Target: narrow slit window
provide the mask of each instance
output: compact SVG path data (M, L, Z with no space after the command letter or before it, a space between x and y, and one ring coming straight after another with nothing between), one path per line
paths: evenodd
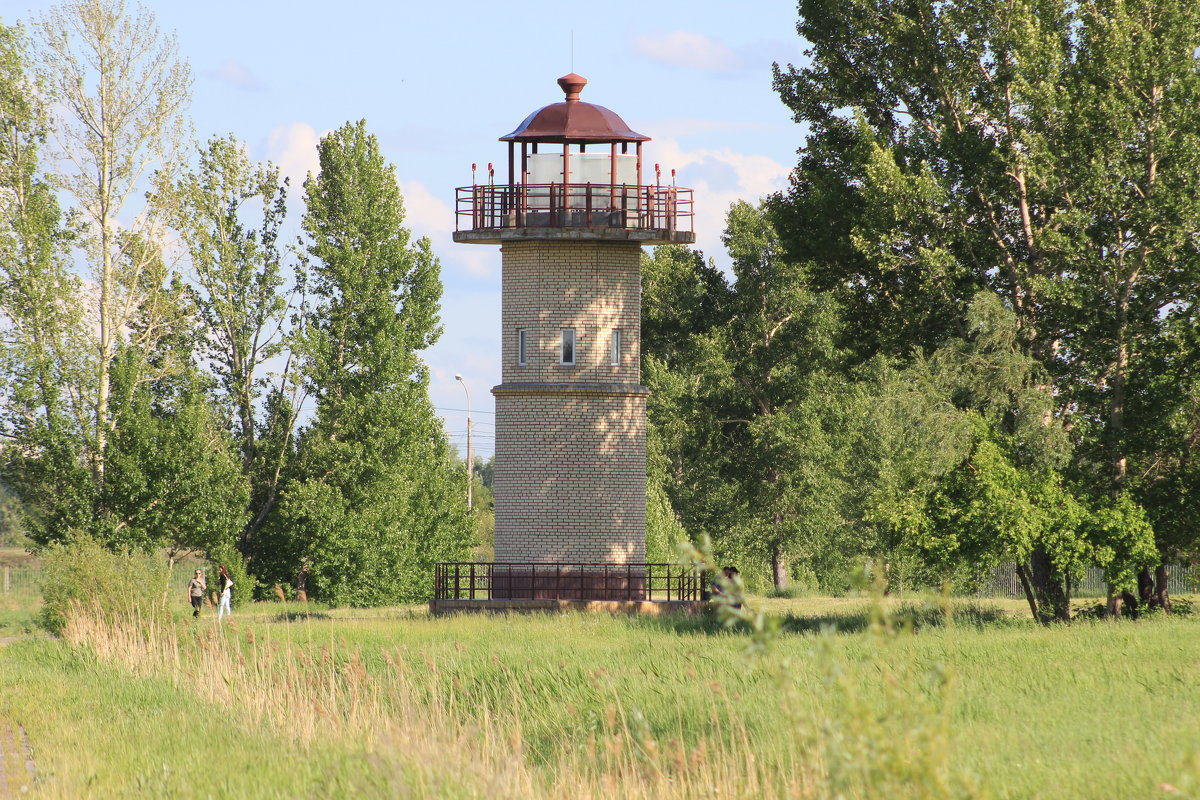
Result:
M575 329L563 329L561 332L561 364L566 365L575 365Z
M518 365L523 366L527 365L527 334L526 330L522 329L517 331L518 335L517 349L518 351Z
M621 363L622 357L622 334L621 329L613 329L611 332L611 364L618 367Z

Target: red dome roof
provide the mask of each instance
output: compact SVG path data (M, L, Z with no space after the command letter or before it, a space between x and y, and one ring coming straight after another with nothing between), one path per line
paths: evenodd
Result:
M629 142L647 141L651 138L632 131L618 115L607 108L578 101L579 93L587 82L582 76L572 73L559 79L558 83L567 95L565 101L546 106L530 114L513 132L501 137L499 141L513 141L557 143Z

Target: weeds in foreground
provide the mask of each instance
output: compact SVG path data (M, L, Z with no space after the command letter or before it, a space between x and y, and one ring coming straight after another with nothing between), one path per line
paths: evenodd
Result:
M711 730L697 738L681 730L664 735L619 691L602 668L588 676L604 712L577 721L574 736L548 758L534 756L524 722L532 716L519 669L497 664L492 689L458 686L446 693L437 662L417 663L401 648L379 654L386 668L368 670L361 652L332 641L316 650L300 646L315 644L306 625L284 622L266 627L267 636L233 626L198 628L102 613L96 603L72 602L62 636L74 647L105 663L117 664L136 675L167 678L223 709L245 726L266 725L304 747L370 743L379 768L399 792L418 785L418 796L698 798L736 796L795 798L874 796L883 788L893 797L955 797L967 794L948 775L952 744L945 708L954 683L949 668L925 675L893 656L905 634L880 608L869 634L869 656L882 678L877 685L860 686L851 678L853 656L827 634L810 665L778 660L769 652L773 629L769 620L742 600L733 586L726 618L757 629L741 669L766 671L772 676L789 728L768 739L745 725L736 698L718 682L709 686ZM830 702L816 709L804 700L805 680L819 680Z
M354 748L369 740L383 772L393 772L398 786L426 786L425 796L699 798L714 796L714 786L733 796L814 797L815 770L797 749L784 749L779 758L760 755L734 709L719 709L732 727L720 740L686 746L682 735L665 741L657 740L639 709L625 705L600 669L591 676L596 691L606 699L604 716L589 723L581 738L562 750L550 769L537 766L531 757L522 722L528 715L520 673L498 665L507 693L467 690L441 693L437 663L426 662L420 670L401 649L379 654L388 669L368 672L360 651L345 652L332 642L313 656L288 639L261 638L232 625L192 631L187 628L147 626L136 618L116 619L101 614L95 604L74 603L63 631L65 641L101 661L119 665L139 676L164 676L230 712L246 726L266 725L302 746L338 744ZM729 703L715 687L713 695L716 706Z
M886 586L881 569L867 589L869 598L866 658L880 682L863 687L847 667L849 656L827 628L816 652L815 672L820 675L828 702L804 715L793 711L804 707L796 692L795 665L784 662L777 678L794 730L807 734L804 749L821 764L821 792L840 797L911 797L934 798L979 797L979 790L953 775L950 761L953 751L951 710L956 676L950 658L923 670L898 654L898 643L913 632L917 618L925 624L954 625L953 609L948 594L935 606L905 605L896 618L884 602ZM720 589L717 602L718 619L726 626L745 625L751 632L748 654L763 654L780 630L780 620L770 619L752 606L739 576L717 578ZM718 575L707 539L698 547L684 545L682 559L699 569Z

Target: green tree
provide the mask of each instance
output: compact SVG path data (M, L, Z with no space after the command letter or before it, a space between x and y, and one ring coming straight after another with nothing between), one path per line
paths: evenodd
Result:
M781 254L774 228L761 209L740 201L731 206L725 240L733 261L733 284L729 283L698 254L661 247L645 265L643 310L647 381L651 389L650 483L663 485L687 531L711 534L722 557L746 557L769 563L775 587L786 589L793 559L813 557L842 522L841 505L844 496L839 447L845 404L832 376L839 367L837 312L830 301L809 291L804 268Z
M348 124L322 139L318 149L320 172L305 182L306 211L303 222L312 263L308 289L315 300L296 345L308 394L316 400L315 418L299 437L294 470L280 502L272 536L277 545L271 580L296 580L307 592L330 602L360 605L419 600L430 596L433 562L461 557L472 542L472 522L466 509L461 476L427 393L428 369L417 354L439 337L440 267L424 238L411 245L394 169L383 160L377 141L362 121Z
M249 488L237 456L236 445L212 401L211 379L189 366L168 379L138 383L142 354L127 350L120 353L114 365L114 409L123 422L110 442L103 503L107 512L102 530L103 540L114 548L150 550L164 548L171 560L190 551L206 555L225 549L236 542L246 520Z
M1131 370L1130 418L1137 421L1137 435L1129 438L1132 461L1144 467L1131 474L1130 491L1144 506L1155 533L1156 544L1162 556L1153 580L1153 595L1147 596L1146 590L1151 581L1145 571L1140 574L1138 582L1142 600L1170 608L1165 563L1200 560L1200 472L1200 331L1194 306L1171 313L1167 335L1152 344Z
M980 290L999 296L1016 316L1023 348L1040 363L1053 407L1048 418L1063 421L1076 439L1068 479L1113 503L1163 455L1139 447L1155 437L1128 413L1143 388L1135 379L1177 315L1192 313L1200 286L1200 257L1193 232L1200 226L1200 201L1192 187L1200 166L1197 48L1200 44L1200 9L1179 0L1075 0L939 3L928 0L801 0L798 32L810 43L809 66L776 70L776 88L810 134L790 191L772 206L788 254L809 264L815 288L832 292L847 310L848 327L860 333L859 356L883 353L905 359L968 336L968 308ZM1070 569L1035 547L1035 575L1062 582ZM1046 584L1037 593L1048 596L1057 590Z
M251 164L243 145L232 136L211 139L199 152L198 167L181 175L173 185L159 176L157 191L171 225L179 231L196 278L195 303L206 334L201 350L216 376L222 393L234 410L244 470L254 483L253 514L240 542L243 553L251 552L250 540L275 502L282 470L278 460L287 452L277 447L260 454L258 446L258 403L267 380L260 373L264 363L282 353L287 307L279 233L286 214L286 183L275 166ZM291 432L295 418L282 422L282 430Z
M83 329L89 337L90 381L73 387L90 413L86 455L97 487L103 487L108 442L118 426L110 408L113 364L129 337L138 350L150 352L170 319L152 319L131 337L130 324L135 316L162 307L154 299L164 285L147 274L162 266L160 237L164 210L159 203L139 203L151 170L170 173L177 162L187 130L186 110L191 82L190 68L178 55L174 37L161 34L151 13L143 8L128 14L123 0L70 0L38 19L37 73L59 113L53 124L61 168L52 176L56 186L76 204L83 227L82 249L89 266L90 292L83 297L93 318Z
M72 389L86 382L91 367L85 345L80 282L70 274L66 256L72 239L50 184L41 172L40 157L50 122L40 101L42 94L28 65L28 43L22 30L0 25L0 393L2 412L0 432L10 445L3 448L3 471L29 515L27 529L36 539L41 531L83 525L89 517L96 493L80 463L86 440L83 434L91 413L85 397Z
M676 557L672 547L678 540L707 531L725 531L736 508L733 488L722 480L722 465L730 452L716 410L707 398L711 389L705 373L707 334L725 322L728 287L723 275L698 252L679 245L664 245L643 256L641 328L643 379L651 389L647 410L647 553L654 558ZM721 552L723 557L731 556L727 546Z
M839 523L840 488L834 433L841 408L833 375L838 368L838 316L830 298L810 292L806 269L783 253L773 226L762 208L739 202L731 206L724 241L732 259L734 280L727 301L728 321L713 333L713 358L707 366L721 383L725 415L720 424L740 429L734 474L740 477L747 513L741 529L750 549L763 555L771 562L773 583L778 590L788 588L791 560L802 547L812 551Z

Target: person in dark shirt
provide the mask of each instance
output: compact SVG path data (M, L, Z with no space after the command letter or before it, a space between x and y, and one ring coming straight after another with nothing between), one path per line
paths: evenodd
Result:
M201 605L202 606L206 589L206 582L202 570L197 569L193 578L189 583L188 594L190 602L193 608L193 617L199 617Z

